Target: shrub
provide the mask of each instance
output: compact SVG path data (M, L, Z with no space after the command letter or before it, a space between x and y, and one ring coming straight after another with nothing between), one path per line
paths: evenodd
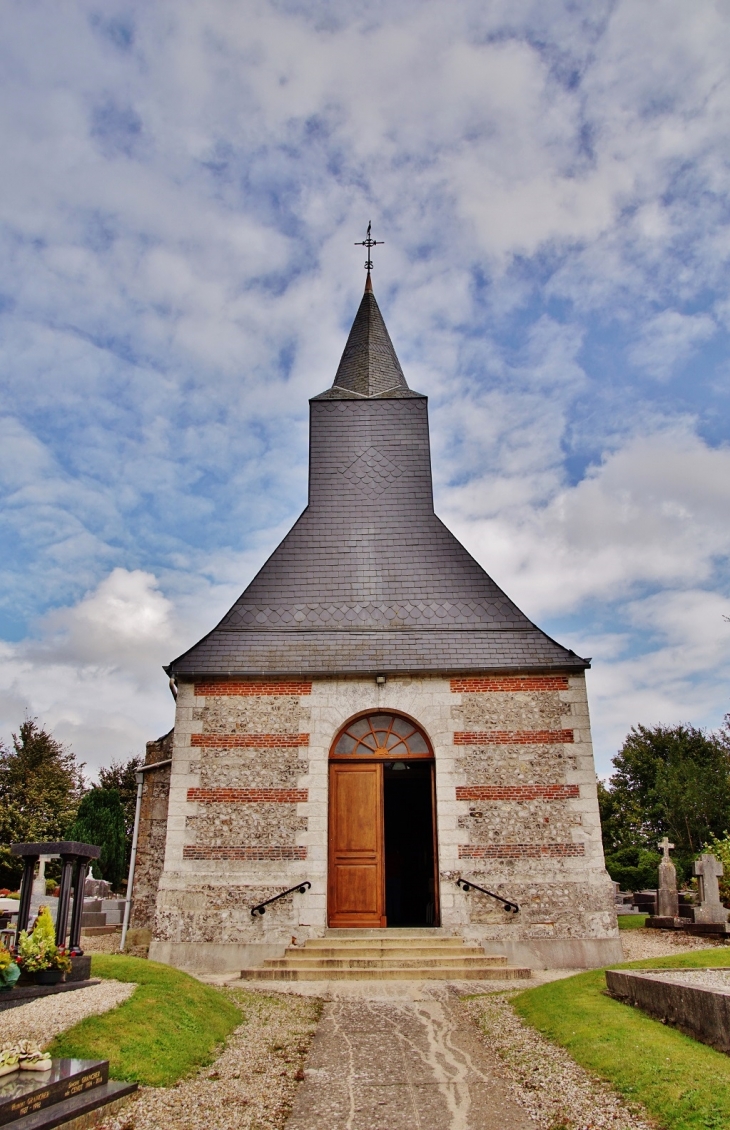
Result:
M629 891L636 891L644 889L655 889L658 885L658 868L661 857L659 853L638 847L626 847L606 856L606 867L612 879L620 885L621 889Z

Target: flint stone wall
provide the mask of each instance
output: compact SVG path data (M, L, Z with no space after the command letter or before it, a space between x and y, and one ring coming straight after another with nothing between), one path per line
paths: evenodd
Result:
M282 953L294 935L299 942L326 932L326 906L329 748L347 719L362 711L391 710L411 716L427 733L435 750L441 917L442 928L481 943L487 950L535 965L598 965L621 959L612 887L604 866L584 676L543 677L391 677L379 688L373 677L321 678L289 694L285 680L280 687L229 684L227 693L182 682L178 696L165 865L158 892L155 934L150 956L187 967L236 968ZM459 890L454 881L461 875L520 904L520 914L508 915L492 899ZM278 902L261 918L251 919L250 906L308 878L313 889Z
M158 887L163 868L166 842L171 769L170 765L144 772L135 868L134 873L130 925L135 928L153 929L155 910ZM172 756L174 730L146 746L145 766L167 760Z

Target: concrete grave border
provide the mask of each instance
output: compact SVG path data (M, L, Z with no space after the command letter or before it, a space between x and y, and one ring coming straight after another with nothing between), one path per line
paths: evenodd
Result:
M630 971L606 970L606 984L609 995L620 1002L637 1007L651 1016L680 1030L685 1034L726 1054L730 1054L730 990L683 982L660 976L668 970Z

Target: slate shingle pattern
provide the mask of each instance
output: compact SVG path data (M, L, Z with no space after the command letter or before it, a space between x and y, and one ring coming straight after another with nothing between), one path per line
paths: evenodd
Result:
M388 396L415 397L421 395L409 389L373 292L366 289L354 321L331 389L320 396L324 399L335 399L343 396L366 397Z
M583 670L588 662L556 643L530 622L434 514L426 398L408 389L373 295L365 292L332 389L310 402L310 478L308 507L239 599L210 634L167 668L180 678L384 673Z

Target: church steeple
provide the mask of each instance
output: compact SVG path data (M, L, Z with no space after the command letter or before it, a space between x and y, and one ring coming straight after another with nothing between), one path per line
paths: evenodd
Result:
M426 396L409 389L370 284L366 286L332 386L310 402L310 484L308 507L214 631L169 666L169 673L181 678L257 676L290 673L326 675L399 672L583 670L589 663L553 641L528 620L435 515L433 505Z
M409 388L373 292L370 273L368 272L365 290L351 329L331 388L321 395L323 399L375 398L411 397L420 395Z

